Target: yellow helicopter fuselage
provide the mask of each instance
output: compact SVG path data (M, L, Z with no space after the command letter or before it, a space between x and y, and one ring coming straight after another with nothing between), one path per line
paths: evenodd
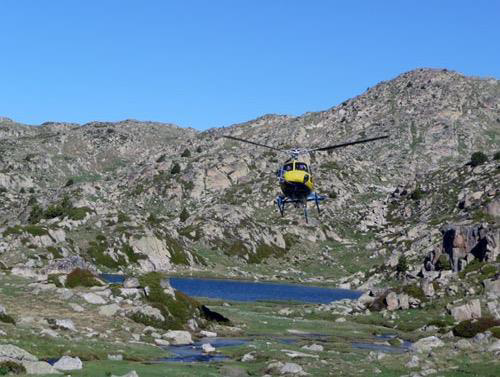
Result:
M294 160L294 161L284 164L279 172L280 187L284 195L292 199L305 200L312 191L313 191L314 185L312 174L307 164Z

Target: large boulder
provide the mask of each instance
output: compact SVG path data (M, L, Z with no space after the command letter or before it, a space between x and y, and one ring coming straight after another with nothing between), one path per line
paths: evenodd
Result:
M66 371L75 370L79 370L83 368L83 364L81 360L77 357L73 358L68 356L63 356L54 364L54 368L58 370Z
M480 318L481 316L481 307L479 299L475 299L466 304L451 308L450 313L454 318L455 320L460 322L471 319Z
M424 338L420 339L416 342L411 345L411 350L418 352L427 352L431 350L433 348L440 347L444 346L444 342L435 336L431 336Z
M22 349L14 345L8 344L4 344L0 345L0 358L8 358L17 360L38 361L37 357Z
M188 331L178 330L169 330L169 331L163 334L163 338L167 339L171 344L176 345L185 345L192 344L193 342L191 335Z

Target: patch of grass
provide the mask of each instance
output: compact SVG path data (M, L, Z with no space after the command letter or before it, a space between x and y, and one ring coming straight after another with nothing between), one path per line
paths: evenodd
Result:
M118 259L118 261L114 259L108 254L106 252L108 245L106 238L102 235L96 235L96 241L91 241L89 249L87 250L88 254L92 257L96 264L107 267L111 269L117 269L121 265L125 265L126 263L125 259L123 258Z
M168 247L171 254L171 262L177 265L189 265L189 260L187 256L180 243L176 240L172 238L168 237L166 239L166 243Z
M75 268L72 272L68 274L66 281L66 286L70 288L74 288L78 286L88 287L99 286L103 286L99 281L90 271L78 268Z
M496 326L489 329L489 331L491 331L493 336L498 339L500 339L500 326Z
M469 273L480 270L482 266L486 265L485 264L485 262L480 262L478 259L474 259L473 261L466 265L466 267L458 274L459 278L463 279Z
M401 288L401 291L405 293L409 296L413 297L417 299L421 302L425 302L428 300L427 299L421 287L415 284L410 284L412 285L406 285Z
M468 338L472 338L477 334L485 331L493 327L500 326L500 321L490 317L483 317L476 320L467 320L461 322L453 328L453 335Z
M14 235L14 234L18 235L23 233L23 227L18 225L12 227L8 227L3 233L3 236L6 237L10 235Z
M33 225L28 225L24 227L24 231L34 236L39 236L48 235L48 231L44 228L39 226Z
M117 222L120 223L126 222L130 221L130 217L126 214L122 212L119 212L117 218Z
M59 249L53 246L49 246L48 248L47 246L47 251L52 254L55 259L60 258L64 257L63 256Z
M283 256L286 252L285 250L275 245L270 245L263 243L258 245L255 254L250 254L248 262L251 263L260 263L264 260L272 256L278 258Z

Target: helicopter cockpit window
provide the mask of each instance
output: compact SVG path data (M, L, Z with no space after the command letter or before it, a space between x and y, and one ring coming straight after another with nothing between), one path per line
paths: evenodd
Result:
M283 166L283 170L285 171L289 171L293 170L293 166L290 162L290 164L286 164Z
M295 163L295 169L298 170L306 171L307 172L308 170L307 165L304 163L302 163L298 162L300 163Z

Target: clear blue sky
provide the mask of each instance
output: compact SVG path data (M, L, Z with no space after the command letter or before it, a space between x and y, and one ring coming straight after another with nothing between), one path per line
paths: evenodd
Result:
M418 67L436 67L452 69L466 74L500 78L500 1L424 0L377 1L253 0L165 0L161 1L145 0L0 0L0 114L28 124L37 124L51 120L83 123L93 120L114 121L129 118L169 122L201 129L246 121L267 113L297 114L326 109L360 93L379 82Z

